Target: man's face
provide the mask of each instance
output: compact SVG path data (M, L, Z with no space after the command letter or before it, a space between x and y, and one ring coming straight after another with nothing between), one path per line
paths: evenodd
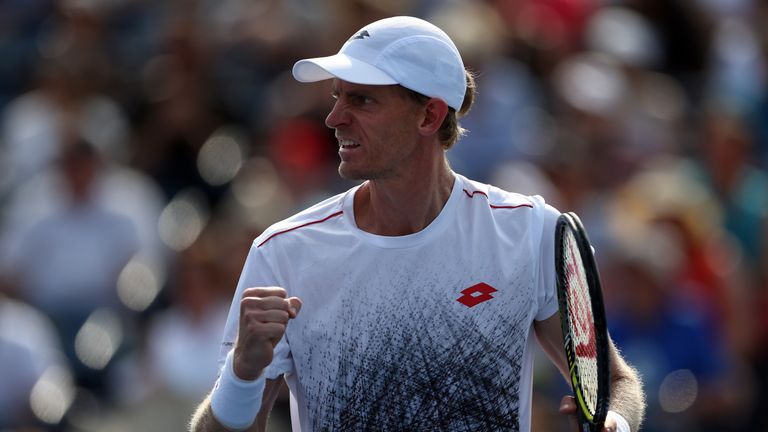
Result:
M326 118L326 126L335 129L339 145L339 155L341 160L339 170L341 177L355 180L375 180L392 178L414 167L419 141L418 127L423 117L420 105L405 94L404 90L396 86L379 86L354 84L336 79L333 83L333 95L336 101L332 110Z

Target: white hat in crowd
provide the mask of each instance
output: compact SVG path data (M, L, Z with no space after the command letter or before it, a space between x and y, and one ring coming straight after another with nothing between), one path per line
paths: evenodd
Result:
M440 98L457 111L461 108L466 89L466 81L463 61L455 45L446 33L431 23L414 17L400 16L379 20L364 27L352 36L335 55L298 61L293 68L293 76L300 82L314 82L336 77L344 81L358 84L381 85L397 84L426 96Z

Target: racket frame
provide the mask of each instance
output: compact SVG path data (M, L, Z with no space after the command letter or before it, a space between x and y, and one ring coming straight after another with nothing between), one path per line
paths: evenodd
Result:
M577 215L571 211L558 216L555 235L555 258L557 291L565 351L572 386L577 405L577 414L581 429L585 432L597 432L601 430L607 414L610 396L610 371L608 353L608 343L607 326L599 274L587 233ZM570 311L568 305L568 296L564 273L565 269L563 246L566 229L572 231L580 254L587 282L595 330L595 339L597 355L598 383L597 403L594 414L590 412L584 399L576 357L575 344L570 328Z

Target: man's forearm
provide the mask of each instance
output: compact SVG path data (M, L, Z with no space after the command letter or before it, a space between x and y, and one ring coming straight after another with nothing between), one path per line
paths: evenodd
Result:
M208 395L203 402L199 405L190 422L189 428L190 432L231 432L217 421L214 416L211 408L210 395Z
M211 408L210 395L208 395L203 402L199 405L190 422L189 429L190 432L232 432L232 430L228 429L219 423L216 419ZM266 431L266 418L260 413L253 425L244 431L251 432L262 432Z
M642 388L642 383L638 372L624 361L615 349L615 347L612 347L612 360L614 364L611 377L611 397L609 409L618 413L626 419L632 431L638 431L643 420L646 406L645 397Z

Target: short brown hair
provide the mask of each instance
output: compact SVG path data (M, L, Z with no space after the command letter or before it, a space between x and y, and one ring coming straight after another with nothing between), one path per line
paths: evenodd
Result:
M453 108L449 107L449 111L441 125L438 134L439 139L443 146L446 150L452 147L459 139L467 133L466 129L462 128L458 121L458 119L466 115L470 110L474 102L476 91L476 84L474 74L470 71L465 69L465 74L467 86L461 108L458 112ZM422 94L403 87L403 88L410 97L421 104L425 104L430 98Z

